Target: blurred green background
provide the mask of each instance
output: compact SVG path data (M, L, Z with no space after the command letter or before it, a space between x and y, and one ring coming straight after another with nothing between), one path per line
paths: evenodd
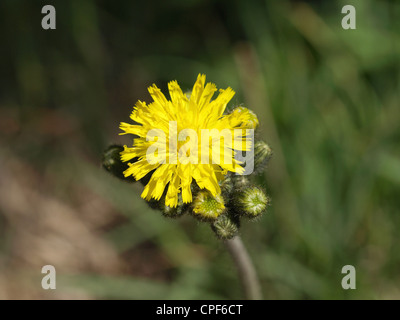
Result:
M234 267L222 243L216 239L208 226L187 217L177 220L168 220L149 208L140 197L141 186L126 184L107 174L100 166L102 152L110 143L129 144L131 136L118 136L119 121L127 121L132 107L137 100L151 101L146 88L154 82L165 91L168 81L177 79L183 89L190 89L198 73L203 73L220 88L231 86L236 92L233 103L243 103L258 114L261 124L258 136L272 146L275 154L265 174L257 179L267 189L273 200L269 210L259 221L242 224L241 235L252 256L262 284L263 296L268 299L400 299L400 215L400 96L400 1L238 1L92 1L45 1L1 0L0 5L1 69L0 102L0 299L86 299L91 298L164 299L239 299L243 297ZM57 290L43 290L40 285L42 265L55 265L57 272ZM347 4L355 5L357 15L357 30L343 30L341 8ZM43 30L41 9L47 3L56 7L57 30ZM357 270L357 290L343 290L341 268L352 264Z

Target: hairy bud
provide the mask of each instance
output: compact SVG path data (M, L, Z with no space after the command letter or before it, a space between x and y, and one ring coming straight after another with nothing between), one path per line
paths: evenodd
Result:
M233 181L235 190L242 189L248 187L250 184L249 179L244 175L236 175L233 177Z
M219 183L220 185L221 190L221 194L225 197L229 197L230 194L234 188L233 178L231 173L229 171L225 176L223 180Z
M269 145L262 141L257 141L254 146L254 163L255 171L258 172L262 172L265 168L269 161L272 156L272 150Z
M256 186L250 186L236 193L234 197L235 210L241 215L250 218L255 218L260 216L266 209L270 202L269 198L261 188Z
M225 206L223 197L221 195L217 195L214 197L211 193L206 190L200 190L196 196L192 204L192 208L194 216L200 220L205 221L213 221L225 211Z
M252 129L256 130L259 125L259 121L257 116L254 112L247 108L242 106L236 108L231 112L233 113L244 112L248 112L249 114L249 118L245 124L245 128L248 129Z
M178 202L177 206L173 208L166 205L164 199L162 199L158 202L162 203L162 207L161 211L163 216L169 218L178 218L184 215L188 207L188 205L183 203L181 195L179 194L178 198Z
M227 215L223 214L218 217L211 225L212 230L213 230L219 239L223 240L227 240L232 238L237 235L238 231L238 225Z
M128 167L128 163L122 162L120 154L124 149L124 147L119 145L111 145L103 152L102 161L102 165L105 170L117 177L125 181L132 182L137 181L132 177L125 178L123 173Z

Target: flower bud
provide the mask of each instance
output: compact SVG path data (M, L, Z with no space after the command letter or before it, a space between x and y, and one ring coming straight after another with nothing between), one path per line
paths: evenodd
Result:
M254 163L255 171L258 172L262 172L265 168L268 162L272 156L272 150L269 145L262 141L257 141L254 146Z
M248 177L244 175L234 175L232 180L233 180L235 190L242 189L248 186L249 186L250 183Z
M250 186L234 194L234 198L235 210L239 215L245 216L249 218L255 218L261 215L266 209L270 202L269 198L261 188L256 186Z
M128 168L128 164L122 161L120 157L120 153L124 150L124 147L119 145L111 145L103 152L102 161L102 165L104 169L112 174L117 177L125 181L132 182L137 181L132 177L125 178L123 172Z
M170 207L166 205L165 206L165 201L163 198L159 201L162 205L161 211L163 216L169 218L178 218L182 216L186 211L188 207L188 205L183 203L181 195L179 193L178 199L178 203L176 207Z
M213 221L225 211L224 198L220 195L213 196L209 191L205 190L200 190L193 201L192 208L194 216L200 220L205 221Z
M231 112L234 113L241 113L248 112L248 118L246 122L245 123L245 128L248 129L252 129L256 130L259 125L259 121L257 116L254 112L247 108L242 106L236 108Z
M164 204L160 201L162 200L156 200L152 198L148 201L146 201L146 202L151 209L158 210L162 210L164 206Z
M220 180L220 182L221 194L225 197L229 197L229 196L232 191L234 187L234 183L232 175L229 171L221 182Z
M238 231L238 225L227 215L223 214L218 217L211 225L212 230L213 230L219 239L223 240L227 240L232 238L237 235Z

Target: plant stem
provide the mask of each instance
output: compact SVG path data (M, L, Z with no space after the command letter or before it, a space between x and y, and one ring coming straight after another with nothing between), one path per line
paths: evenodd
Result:
M226 246L232 257L238 270L239 277L244 291L245 298L248 300L262 300L261 288L258 280L257 275L250 257L240 237L238 235L232 239L226 241Z

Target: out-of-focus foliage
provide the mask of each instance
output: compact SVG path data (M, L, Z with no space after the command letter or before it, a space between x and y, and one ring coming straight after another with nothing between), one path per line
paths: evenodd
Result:
M57 10L57 30L41 29L42 1L4 0L0 2L1 71L0 90L0 298L179 298L242 298L234 267L222 244L207 226L190 219L169 220L152 210L139 197L141 185L126 184L110 176L100 168L101 152L111 143L130 144L129 137L119 137L118 123L128 116L136 100L150 101L146 88L154 82L165 91L167 81L177 79L184 89L189 89L198 73L203 73L220 87L231 86L238 94L233 100L255 110L260 121L259 137L272 145L274 155L265 174L258 177L258 182L267 187L273 204L260 221L243 224L241 233L259 273L265 298L286 299L313 299L400 298L399 252L400 122L400 1L394 1L156 1L49 1ZM48 263L57 268L57 290L45 291L40 288L41 267ZM357 9L357 30L342 30L341 7L352 3ZM357 290L341 289L341 268L349 263L357 269Z

